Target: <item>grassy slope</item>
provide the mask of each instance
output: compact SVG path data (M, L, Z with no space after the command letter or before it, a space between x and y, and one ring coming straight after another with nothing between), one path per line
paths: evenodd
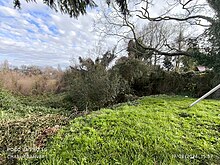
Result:
M70 125L58 133L58 134L48 146L48 151L41 154L48 157L41 160L41 164L49 165L50 164L62 165L67 164L140 164L220 164L220 101L207 100L203 101L194 107L189 109L185 109L194 99L179 97L159 96L157 97L146 97L140 100L134 105L125 105L117 107L114 109L105 109L93 113L85 117L80 117L72 121Z

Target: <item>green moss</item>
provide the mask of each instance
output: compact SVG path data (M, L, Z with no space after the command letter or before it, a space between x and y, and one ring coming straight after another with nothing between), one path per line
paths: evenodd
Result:
M48 145L47 152L40 153L46 157L40 160L40 164L50 165L55 164L124 164L211 164L220 164L220 102L212 100L206 100L191 108L186 109L188 105L194 101L194 99L186 98L177 96L173 97L163 95L157 96L145 97L138 101L140 103L134 106L130 105L123 105L113 109L103 109L100 111L92 113L85 117L80 117L72 121L69 126L59 132L54 138L52 142Z

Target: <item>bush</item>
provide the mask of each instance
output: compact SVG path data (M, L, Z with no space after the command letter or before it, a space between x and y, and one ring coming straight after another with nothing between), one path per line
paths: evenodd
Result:
M61 115L53 114L48 115L40 116L32 116L28 118L24 118L19 120L18 119L14 120L0 121L0 164L3 164L8 165L15 164L18 160L17 156L18 157L23 158L21 157L27 158L36 155L39 151L44 149L40 146L44 146L45 144L49 139L52 134L45 134L44 132L49 129L50 128L55 128L55 126L59 126L60 128L68 123L68 122L67 118ZM44 133L44 136L42 136L43 134Z
M137 96L151 95L160 94L171 94L186 95L194 97L200 97L207 92L212 89L215 85L214 86L212 82L215 75L211 72L203 73L190 72L184 73L171 72L167 72L162 70L154 71L155 72L148 73L148 76L142 77L135 82L135 86L140 86L140 88L135 88Z
M81 111L86 110L96 110L107 106L112 104L117 103L117 99L119 95L125 94L127 87L126 81L121 78L116 72L111 71L111 69L107 69L107 65L104 65L101 60L95 63L84 65L83 66L83 62L88 61L88 60L81 61L81 66L76 66L66 72L65 77L65 82L67 87L66 90L67 93L66 100L70 103L71 107L77 107L77 109Z
M203 73L197 72L181 72L183 73L165 71L159 68L154 68L153 66L149 65L145 62L138 59L130 59L128 58L118 63L113 67L115 71L128 82L130 89L131 94L138 96L154 95L159 94L171 94L186 95L194 97L199 97L201 96L210 90L220 82L219 79L220 76L217 75L213 72L207 72ZM220 95L218 91L211 97L217 97Z
M115 66L114 65L113 70L119 74L124 80L128 82L130 91L129 89L130 94L140 96L142 96L146 94L148 95L149 93L149 85L146 84L150 84L150 73L154 70L153 66L146 64L146 62L139 59L136 59L128 58L124 60L121 60L119 59Z

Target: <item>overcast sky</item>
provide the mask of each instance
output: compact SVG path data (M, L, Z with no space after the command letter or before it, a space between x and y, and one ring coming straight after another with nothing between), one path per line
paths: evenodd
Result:
M47 6L42 4L42 0L37 0L37 4L33 3L26 3L25 0L21 0L22 6L22 10L14 9L13 6L13 0L1 0L0 3L0 63L7 59L11 65L19 66L22 65L30 65L45 66L47 65L56 67L58 64L63 68L67 67L72 63L77 62L79 56L96 58L97 53L93 51L102 40L102 52L112 48L117 43L117 39L110 37L103 39L98 32L94 32L94 22L100 15L99 8L93 9L89 9L87 15L81 16L77 19L71 18L67 15L63 15L52 10ZM102 1L96 0L97 3ZM162 7L161 3L157 3ZM158 10L158 6L154 7Z
M87 57L95 54L89 54L88 52L92 50L98 44L101 39L99 33L93 32L94 21L97 17L98 13L98 9L88 10L88 14L85 16L81 16L77 19L71 18L67 15L57 13L46 6L42 4L42 0L37 0L38 4L32 3L27 3L22 0L22 10L14 10L12 0L1 0L0 3L0 63L7 59L11 65L21 66L22 65L34 65L43 66L48 65L56 67L59 63L63 68L78 60L79 56ZM115 44L112 39L109 47ZM107 45L106 49L108 49Z

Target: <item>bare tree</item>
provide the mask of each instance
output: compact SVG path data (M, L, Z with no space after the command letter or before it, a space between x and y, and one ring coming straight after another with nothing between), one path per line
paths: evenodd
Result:
M144 49L153 52L155 58L162 55L169 56L187 56L191 57L191 53L187 51L186 47L182 46L183 42L187 42L193 35L188 35L189 39L185 38L180 41L181 35L179 24L187 25L191 27L201 27L206 28L216 20L208 15L201 15L202 12L206 11L206 13L211 10L208 4L204 2L200 3L200 1L196 0L190 0L186 1L180 0L169 0L171 1L161 5L161 9L163 12L154 16L151 14L153 6L155 6L155 1L143 0L137 1L129 1L128 8L129 14L125 15L121 15L120 8L112 2L111 7L111 12L105 12L102 13L104 17L100 17L99 24L101 24L98 29L105 35L113 35L119 37L124 41L134 40L136 44L137 44ZM170 28L169 31L173 31L171 36L167 36L162 29L162 25L169 25ZM144 27L148 29L153 29L150 31L145 31L139 27ZM194 38L196 38L202 34L195 34ZM181 62L176 62L176 67L179 68L179 63ZM180 61L180 57L176 57L176 61ZM180 43L178 44L173 44L175 41ZM167 8L165 9L162 8L163 5ZM154 63L155 64L157 60L155 60ZM144 37L145 41L143 42Z

